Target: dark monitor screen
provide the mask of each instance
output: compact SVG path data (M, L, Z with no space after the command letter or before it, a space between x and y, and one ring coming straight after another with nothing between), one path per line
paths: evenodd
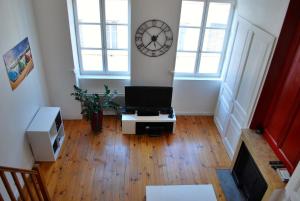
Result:
M172 95L172 87L159 87L139 86L126 86L125 89L125 103L126 107L149 107L160 108L171 107Z

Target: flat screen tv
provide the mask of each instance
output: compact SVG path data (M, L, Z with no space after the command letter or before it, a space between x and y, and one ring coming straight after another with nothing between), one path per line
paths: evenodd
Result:
M131 108L141 108L145 107L158 108L169 108L171 107L172 95L172 87L163 87L141 86L126 86L125 89L125 103L126 107Z

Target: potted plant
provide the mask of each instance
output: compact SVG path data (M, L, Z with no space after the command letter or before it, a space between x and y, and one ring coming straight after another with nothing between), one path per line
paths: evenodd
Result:
M119 105L112 100L117 96L117 91L111 92L111 91L106 84L105 86L104 84L105 92L102 98L100 95L95 93L88 93L88 90L84 90L74 85L74 92L70 94L76 98L74 99L78 101L81 103L82 111L81 109L81 113L89 122L90 120L92 130L96 133L102 130L103 113L103 109L106 109L110 108L116 110L118 109Z

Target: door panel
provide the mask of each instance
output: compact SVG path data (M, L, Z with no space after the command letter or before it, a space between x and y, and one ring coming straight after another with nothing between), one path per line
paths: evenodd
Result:
M226 140L228 143L226 147L229 154L230 158L232 158L234 154L236 148L241 134L241 128L238 122L232 114L230 117L230 118L226 132L225 136Z
M232 106L233 103L231 91L228 89L226 85L222 85L215 113L215 121L219 130L219 131L222 135L226 135L224 133L227 127L229 116Z
M245 126L243 124L246 118L247 114L246 112L239 103L238 101L235 101L234 106L232 111L232 115L237 119L239 123L241 128L245 128Z
M249 48L249 46L251 35L249 32L249 24L244 21L237 20L236 24L237 23L235 31L234 36L231 54L229 60L228 69L225 80L222 85L221 88L217 105L214 119L220 133L224 136L228 125L229 116L231 112L233 105L235 93L236 87L237 89L236 83L239 82L239 77L241 73L242 66L244 65L245 60L245 56Z
M272 49L274 41L274 37L271 35L261 30L256 28L252 28L253 35L248 55L247 59L241 79L236 99L237 104L240 106L241 113L245 114L245 119L239 119L240 124L243 128L247 128L249 125L249 120L258 95L269 59Z
M292 172L300 158L300 150L299 146L300 138L300 113L299 109L300 105L300 44L299 42L297 52L296 52L294 60L291 66L291 69L283 86L279 97L278 97L276 106L273 108L273 112L271 113L270 120L266 127L266 133L272 140L272 141L279 150L282 155L282 157L287 164L290 171Z
M289 121L292 121L292 117L295 110L295 107L299 105L299 102L297 102L297 98L300 88L300 45L299 45L297 53L295 56L295 59L291 67L291 71L288 76L283 87L280 95L276 101L277 103L273 110L273 111L270 115L270 120L266 126L266 130L271 136L276 143L277 147L281 145L286 135L286 129L288 129Z
M229 111L227 106L225 105L223 101L219 101L216 108L215 116L215 120L217 124L217 125L219 128L220 133L223 135L224 135L225 126L227 125Z
M230 60L228 67L228 69L224 83L227 87L232 93L234 95L235 90L237 86L237 82L239 82L239 75L244 64L246 57L247 53L249 50L249 43L252 36L252 32L249 33L249 24L244 21L239 20L236 35L234 42L233 48Z

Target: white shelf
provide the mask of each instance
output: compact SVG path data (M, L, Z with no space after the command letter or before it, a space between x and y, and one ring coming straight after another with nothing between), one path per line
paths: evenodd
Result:
M55 140L58 135L58 134L54 135L50 135L50 140L52 147L53 145Z
M56 117L60 110L60 108L58 107L41 107L30 124L30 125L27 130L27 131L34 132L42 132L40 131L50 132Z
M173 111L173 117L171 118L170 119L168 114L160 114L156 116L139 116L135 113L136 114L122 114L122 133L125 134L136 134L136 123L141 122L154 122L159 123L159 122L163 123L167 123L168 122L173 123L173 132L175 132L176 124L176 118L175 111Z
M64 141L64 136L60 139L60 143L58 144L60 144L55 153L54 154L55 161L57 159L61 149L62 145Z
M63 122L61 116L61 112L59 107L41 107L33 119L26 132L29 140L30 145L32 149L33 154L36 161L55 161L57 158L61 149L61 147L64 141L64 129ZM61 138L58 144L55 153L54 150L55 142L59 135ZM61 123L59 129L57 129L56 124L56 119Z
M63 129L63 124L61 124L61 125L57 132L56 131L54 135L50 134L50 138L51 144L52 146L54 142L59 133L60 133L61 129Z
M127 121L144 122L176 122L176 115L174 114L173 118L169 118L168 115L162 114L161 114L157 116L139 116L136 114L123 114L122 117L122 121Z

